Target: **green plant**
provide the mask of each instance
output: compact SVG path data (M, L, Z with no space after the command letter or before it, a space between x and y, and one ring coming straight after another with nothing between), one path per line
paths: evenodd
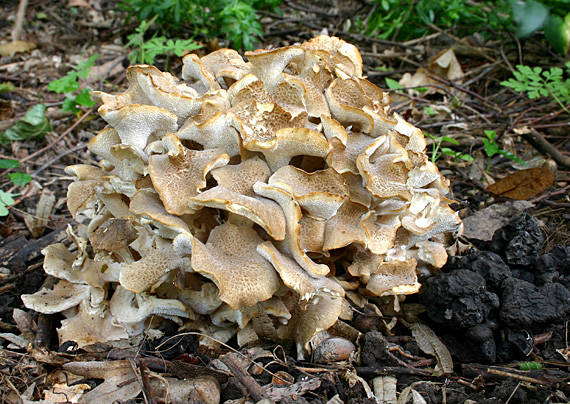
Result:
M435 135L426 132L425 135L432 140L432 148L430 160L435 163L443 155L447 155L451 157L454 161L463 160L469 162L473 161L473 157L471 155L452 150L451 148L445 147L441 147L443 142L451 143L455 145L459 145L459 142L456 140L447 136L436 137Z
M514 77L500 83L502 85L513 89L518 92L525 92L530 99L549 96L553 97L565 112L570 113L570 112L564 105L570 103L570 62L566 62L566 74L569 78L563 79L563 69L556 67L552 67L547 70L537 67L531 67L523 65L516 65L517 71L513 72Z
M90 90L85 88L78 92L80 89L79 78L84 79L88 77L91 68L94 64L99 55L94 53L88 60L80 62L76 69L69 71L65 76L53 81L48 84L48 90L53 91L59 94L65 94L65 99L63 103L62 110L65 112L77 113L80 111L78 106L91 107L95 105L95 102L90 99Z
M51 125L46 115L46 108L44 104L37 104L26 112L24 118L15 123L15 124L2 133L0 135L0 144L7 144L13 141L18 141L31 139L42 138L45 134L51 130Z
M495 30L502 30L509 25L508 11L508 0L468 2L462 0L411 0L407 1L395 0L373 0L373 7L365 22L357 20L357 27L368 36L373 36L384 39L407 40L423 36L431 31L430 25L434 25L442 29L456 27L460 35L465 35L480 31L481 26L485 26Z
M485 137L483 140L485 154L487 155L487 166L486 171L488 171L490 166L490 160L494 155L499 154L509 159L517 162L521 164L525 164L522 160L518 158L511 153L501 148L496 141L496 137L497 135L495 130L484 130Z
M549 43L557 52L564 55L568 52L570 41L570 0L545 0L541 1L529 0L511 0L512 17L517 26L517 35L520 37L525 37L542 28Z
M129 12L129 17L135 17L141 23L151 18L156 21L157 26L163 35L189 28L193 33L192 38L199 36L207 38L214 38L221 34L226 39L232 42L233 47L237 49L244 48L249 50L253 49L258 36L262 35L261 25L256 11L262 9L270 9L277 12L282 0L219 0L215 1L203 0L124 0L121 7Z
M0 190L0 216L7 216L9 213L8 207L13 205L15 202L14 197L18 196L18 194L13 194L13 193ZM21 172L16 172L5 175L11 181L13 185L18 186L25 186L30 182L32 178L29 174ZM0 159L0 169L10 169L19 167L19 163L17 160L7 159Z
M150 39L145 41L144 38L145 33L154 20L149 21L151 22L144 21L136 28L135 32L127 37L128 42L124 47L133 49L129 54L129 61L133 63L154 64L155 58L160 54L182 56L185 51L193 51L202 47L190 39L185 40L177 39L168 39L163 36L154 36Z

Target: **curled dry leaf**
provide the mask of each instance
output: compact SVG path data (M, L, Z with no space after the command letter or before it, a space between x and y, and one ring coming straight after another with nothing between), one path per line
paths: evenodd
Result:
M60 280L53 289L22 296L26 307L48 313L62 312L65 318L59 331L60 341L74 340L83 345L160 334L170 320L185 330L202 332L200 347L219 351L216 341L226 342L235 335L239 345L250 345L263 338L279 341L293 340L302 358L323 332L351 316L350 303L363 305L368 297L416 293L419 287L416 274L417 267L440 267L445 261L448 236L461 231L462 223L445 198L449 185L425 154L426 143L421 131L390 110L390 96L362 76L362 59L356 47L336 37L320 36L303 44L247 53L247 62L235 51L222 49L202 57L192 53L183 58L182 80L151 66L140 65L127 68L128 88L120 94L93 93L100 115L110 125L93 138L88 149L98 157L98 166L76 165L65 170L76 179L68 188L67 208L80 224L73 238L76 249L60 244L45 248L44 271ZM344 339L330 356L334 360L346 359L354 347ZM295 386L295 392L315 388L311 380Z
M413 335L418 345L424 352L435 356L437 360L439 369L445 374L453 373L453 363L451 355L447 348L431 328L421 323L412 323L410 327Z
M525 200L537 195L554 184L555 176L555 171L549 166L545 166L518 171L501 179L487 187L487 190L495 194L510 198L516 200Z

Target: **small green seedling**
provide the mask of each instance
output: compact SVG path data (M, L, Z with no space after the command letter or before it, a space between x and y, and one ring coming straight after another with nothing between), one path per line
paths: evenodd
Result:
M531 370L539 370L543 369L543 367L541 363L532 361L530 362L520 362L518 365L520 370L526 371Z
M525 164L522 160L518 158L511 153L501 148L496 142L496 131L492 130L484 130L485 135L486 137L483 141L485 154L487 155L487 167L486 171L488 171L490 166L490 158L497 154L500 154L509 159L517 162L521 164Z
M13 193L0 190L0 217L9 215L8 207L13 205L15 202L14 198L20 194L13 194ZM22 172L16 172L5 175L11 181L13 185L18 186L25 186L30 182L32 178L29 174ZM0 159L0 169L9 169L16 168L20 166L19 162L17 160L9 159Z
M67 74L59 79L53 81L48 84L48 90L53 91L59 94L65 94L65 99L63 103L62 110L65 112L70 112L76 114L81 110L77 106L90 107L95 106L95 102L90 97L90 91L88 88L80 89L79 78L84 79L88 77L90 70L93 66L99 55L96 54L91 56L88 60L79 63L76 69L68 72Z
M46 106L42 104L37 104L26 112L25 117L0 134L0 144L8 144L12 141L19 141L32 139L43 138L45 134L51 130L51 125L46 115Z
M500 83L502 85L511 88L515 91L525 93L531 99L535 99L541 97L551 96L560 106L565 112L570 113L565 105L570 104L570 78L563 80L563 68L553 67L546 71L540 67L533 67L522 65L516 65L517 71L513 73L514 77ZM566 62L566 74L569 78L570 76L570 62Z
M463 160L469 162L473 161L473 157L468 154L460 153L462 152L455 151L450 148L444 147L440 147L444 141L451 143L455 145L459 145L459 142L456 140L447 136L437 137L428 133L424 133L428 138L432 139L432 149L431 156L430 160L435 163L443 155L447 155L451 157L454 161Z
M129 54L129 61L132 63L154 64L155 58L159 55L174 55L181 57L185 51L193 51L202 47L191 39L184 40L178 39L168 39L163 36L154 36L145 42L144 35L156 17L149 21L142 21L140 25L136 28L135 32L127 37L128 41L124 48L133 49Z

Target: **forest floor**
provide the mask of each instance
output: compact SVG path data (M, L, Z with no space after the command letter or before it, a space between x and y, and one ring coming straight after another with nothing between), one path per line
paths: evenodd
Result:
M222 401L237 400L263 386L271 398L283 402L375 402L372 393L386 392L397 385L400 402L488 403L565 402L570 401L570 352L568 342L570 303L570 197L570 115L551 97L532 99L499 84L512 76L516 65L562 66L562 59L550 51L544 37L536 35L523 42L514 37L484 40L478 35L458 39L452 30L435 30L428 36L404 43L371 39L352 31L346 21L369 10L360 1L340 1L332 11L324 2L285 2L282 15L262 11L263 36L258 48L291 45L325 32L357 45L364 60L364 75L384 90L391 78L392 109L430 135L427 146L442 173L451 181L453 207L465 220L465 233L460 239L462 255L449 260L441 275L424 279L422 294L407 298L402 313L357 312L349 325L358 333L359 361L317 363L295 360L294 347L264 345L263 350L246 350L233 361L246 375L230 377L207 366L212 359L197 352L195 336L178 337L172 349L158 354L152 342L140 347L141 356L125 349L76 351L58 345L56 331L60 317L34 313L14 315L14 309L24 309L19 295L38 291L47 279L42 269L41 249L55 242L69 242L64 228L74 222L66 207L66 189L74 179L63 171L67 165L97 162L87 150L88 141L106 125L93 106L74 114L61 112L63 96L47 89L49 83L59 78L95 53L100 55L81 86L113 93L125 88L129 53L123 46L137 23L127 23L112 1L30 1L21 39L32 44L34 49L0 57L0 83L12 83L13 89L0 92L0 133L18 123L29 109L40 103L47 105L45 116L51 126L42 138L17 140L0 146L0 159L18 159L19 167L2 169L1 189L14 195L15 202L0 222L0 402L73 402L110 375L62 381L61 365L69 361L128 360L140 373L143 393L129 402L161 402L162 397L151 389L145 374L173 375L181 379L211 373L222 387ZM443 375L435 369L442 353L426 354L405 325L389 326L394 315L410 321L419 316L451 353L453 373ZM0 39L8 43L19 2L11 0L0 5ZM157 59L158 68L180 75L180 58ZM16 188L5 175L12 171L31 174L30 184ZM498 148L506 153L487 156L485 131L495 131ZM268 393L267 387L280 384L276 373L295 381L286 393ZM226 44L212 38L197 52L202 55ZM250 368L252 361L263 365L271 374ZM449 320L443 313L452 307L460 314ZM405 75L413 81L393 85ZM442 147L450 148L457 154L441 153ZM55 385L66 388L65 393L55 393ZM452 74L458 67L463 73L459 79ZM507 153L525 163L504 157Z

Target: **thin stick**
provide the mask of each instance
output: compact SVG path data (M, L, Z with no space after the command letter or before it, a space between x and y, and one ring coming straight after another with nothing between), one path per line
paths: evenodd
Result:
M15 20L14 26L11 33L12 41L16 41L20 40L23 25L25 18L25 14L27 6L28 0L20 0Z
M239 363L234 353L229 353L219 358L229 368L232 373L234 377L236 377L243 386L245 386L251 396L256 402L264 399L268 398L260 386L247 371L245 371Z

